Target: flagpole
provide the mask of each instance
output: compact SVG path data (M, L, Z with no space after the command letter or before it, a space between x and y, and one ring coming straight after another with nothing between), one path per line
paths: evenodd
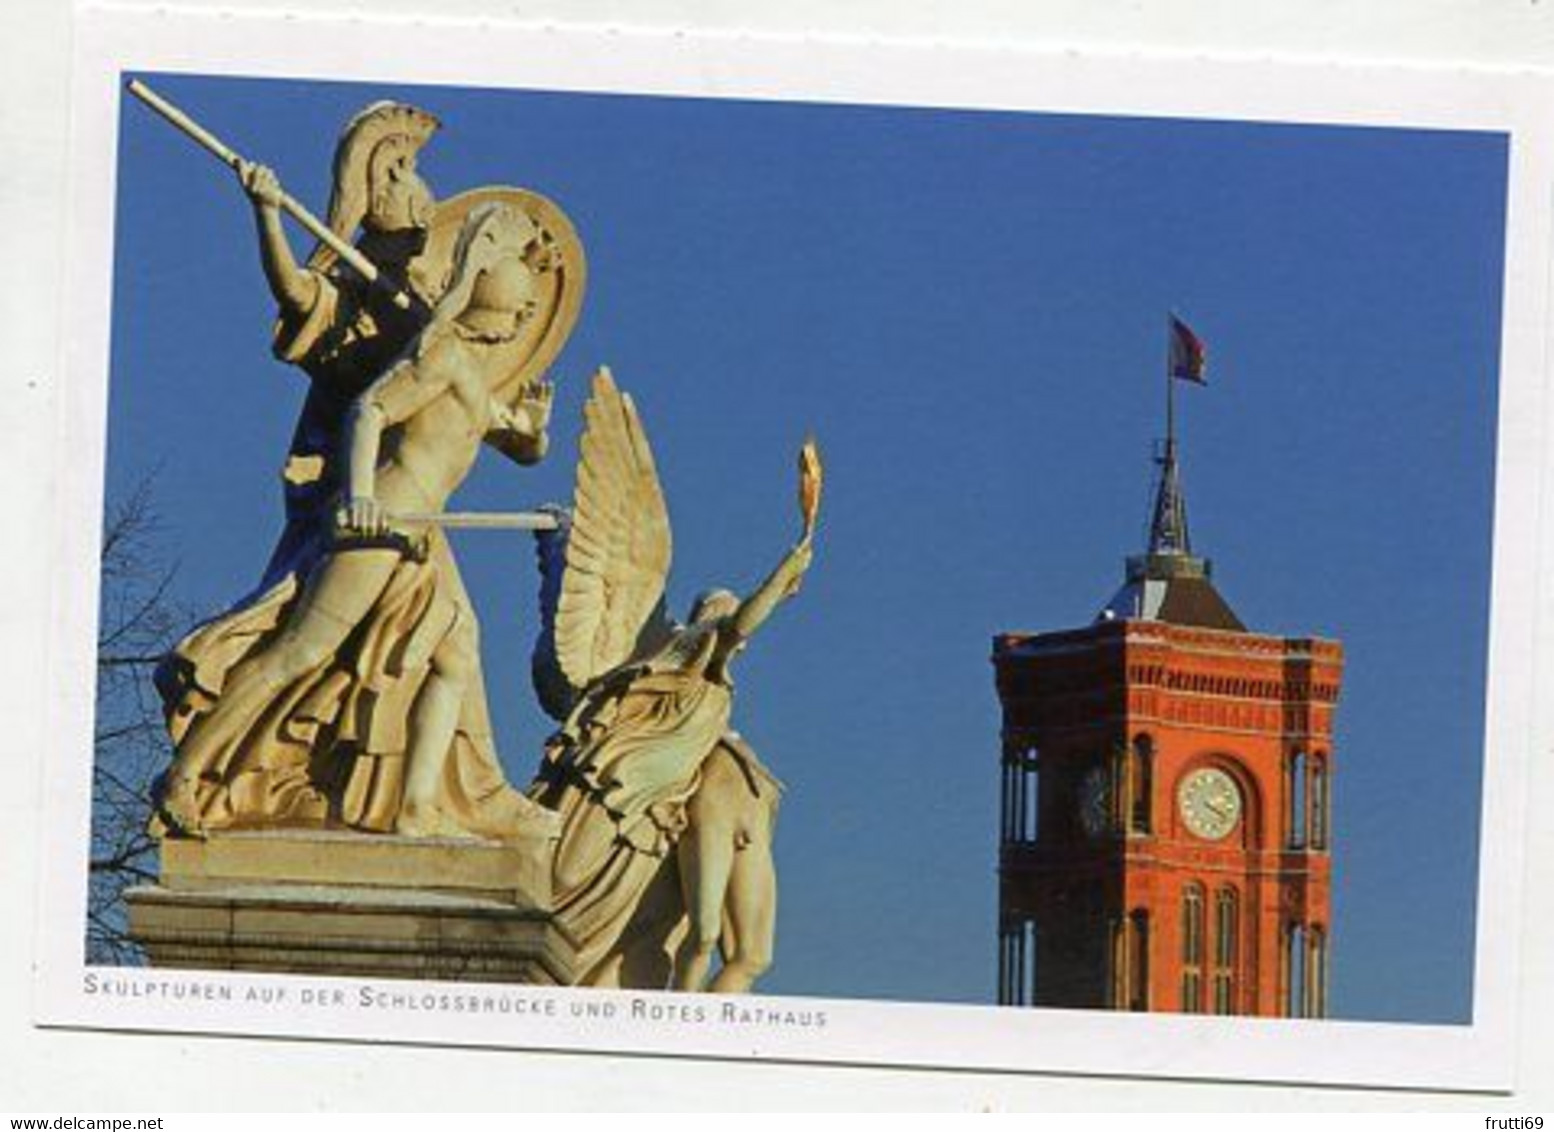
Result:
M1172 365L1173 328L1171 320L1172 316L1168 313L1167 358L1167 364L1165 368L1165 378L1167 393L1166 420L1167 428L1165 446L1165 461L1174 461L1175 432L1174 427L1174 391L1175 383Z

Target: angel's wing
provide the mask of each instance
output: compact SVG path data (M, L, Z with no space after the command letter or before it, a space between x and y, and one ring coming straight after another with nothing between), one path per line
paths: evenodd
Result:
M564 566L554 625L555 654L561 674L575 688L580 688L634 656L644 633L661 615L661 604L671 558L671 538L667 510L652 454L631 397L619 391L607 369L601 369L594 379L591 394L584 410L585 430L581 441L572 518L565 546Z
M551 530L536 530L536 553L540 579L539 603L540 629L531 654L531 674L533 686L542 709L553 719L560 722L568 717L582 690L569 682L560 669L555 643L556 618L565 570L566 547L571 527L571 512L565 507L545 508L557 518L557 527Z

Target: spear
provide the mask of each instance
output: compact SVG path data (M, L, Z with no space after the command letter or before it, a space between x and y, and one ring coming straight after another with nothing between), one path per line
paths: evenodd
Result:
M390 283L373 263L351 244L341 238L293 197L282 191L279 203L280 208L295 219L313 236L328 246L370 283L379 287L400 309L409 310L412 304L410 296ZM238 170L245 161L242 157L192 118L136 78L127 82L128 91L229 167Z

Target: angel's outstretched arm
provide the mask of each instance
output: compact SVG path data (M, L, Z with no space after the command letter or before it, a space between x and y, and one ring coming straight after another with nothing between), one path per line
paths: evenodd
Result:
M760 627L783 600L797 592L803 576L809 567L813 556L813 542L807 536L794 546L760 587L744 600L730 620L730 631L736 644L749 638Z

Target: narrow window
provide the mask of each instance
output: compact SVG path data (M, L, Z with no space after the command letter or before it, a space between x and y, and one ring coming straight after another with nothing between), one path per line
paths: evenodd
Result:
M1035 1001L1036 950L1038 936L1036 922L1028 917L1010 916L1001 919L999 933L999 961L998 1000L1000 1005L1032 1005Z
M1025 820L1026 816L1026 795L1027 783L1024 771L1024 752L1017 752L1013 770L1014 779L1013 784L1014 791L1012 802L1013 838L1018 844L1027 841Z
M1130 802L1126 796L1131 789L1131 782L1128 753L1124 745L1113 747L1109 763L1109 784L1107 794L1107 805L1108 831L1119 831L1124 829Z
M1182 1012L1202 1013L1202 989L1204 903L1202 886L1192 883L1184 890L1182 908Z
M1327 953L1325 932L1321 927L1313 926L1310 931L1306 995L1307 1017L1322 1018L1326 1016Z
M1293 849L1304 848L1306 829L1306 785L1307 769L1305 754L1298 750L1290 753L1286 766L1285 816L1286 836L1286 847Z
M1006 748L1002 766L1001 805L1001 839L1006 844L1023 844L1033 842L1037 839L1039 814L1039 762L1037 750L1011 746Z
M1023 923L1023 931L1022 946L1024 950L1022 975L1023 987L1022 1003L1032 1006L1036 1000L1036 984L1039 937L1036 922L1027 918Z
M1013 749L1006 746L1001 767L1001 813L1000 828L1001 840L1006 844L1015 840L1017 827L1014 811L1018 770L1018 753Z
M1129 831L1138 834L1149 834L1152 829L1152 768L1153 758L1152 743L1147 735L1139 735L1133 740L1130 763L1131 777Z
M1109 958L1111 999L1110 1004L1113 1009L1121 1010L1126 1008L1130 996L1128 986L1128 921L1121 917L1110 920L1110 945Z
M1188 1013L1201 1013L1202 995L1202 976L1200 971L1196 969L1184 969L1182 976L1182 1011Z
M1129 915L1131 941L1130 968L1130 992L1129 1010L1141 1012L1149 1010L1149 958L1150 932L1148 911L1139 908Z
M1014 936L1016 921L1007 918L1000 921L998 937L998 1001L1000 1005L1016 1005L1015 990L1014 945Z
M1298 924L1291 924L1286 929L1283 952L1286 975L1285 1015L1289 1017L1305 1017L1307 1001L1306 937L1303 927Z
M1214 1009L1217 1014L1235 1014L1236 969L1238 946L1238 899L1234 888L1224 887L1216 893L1214 976Z
M1325 851L1328 847L1330 807L1328 773L1325 757L1313 755L1311 770L1311 817L1310 821L1311 835L1310 842L1313 849Z
M1034 843L1039 839L1040 791L1040 776L1037 752L1033 749L1024 752L1021 762L1023 815L1022 816L1022 840L1028 843Z

